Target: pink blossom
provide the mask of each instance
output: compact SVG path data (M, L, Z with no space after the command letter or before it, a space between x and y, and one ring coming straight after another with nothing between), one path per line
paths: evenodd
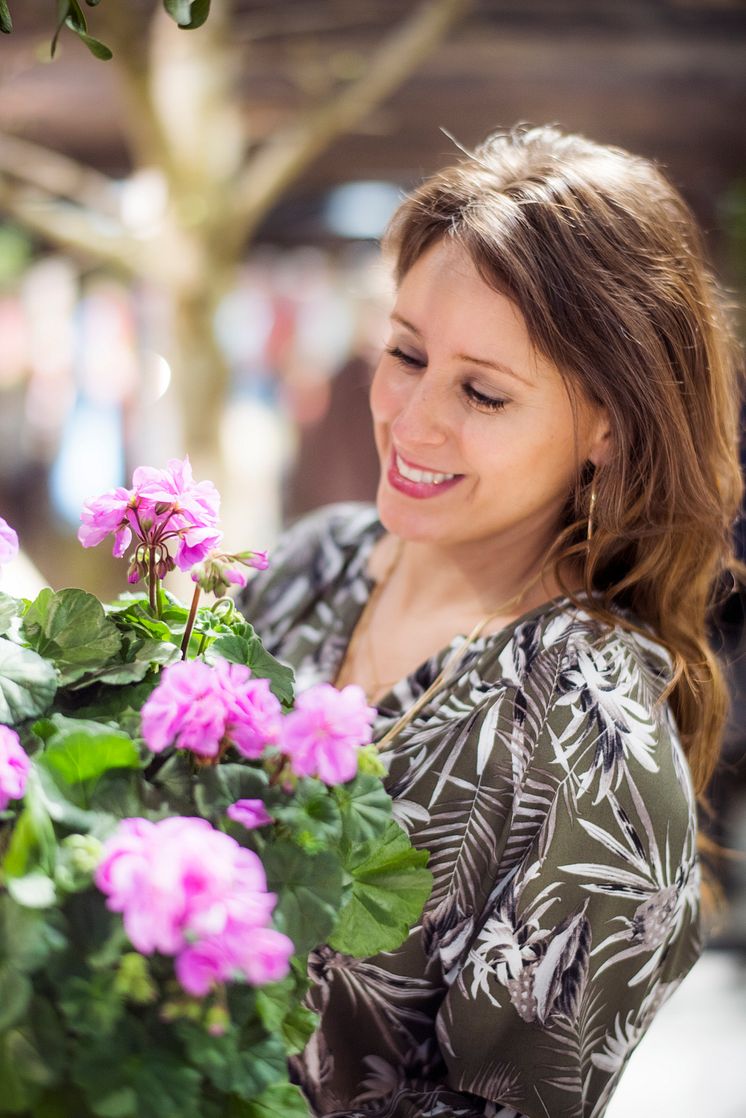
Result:
M200 661L181 661L162 670L159 683L143 706L141 715L143 736L149 749L158 754L171 745L208 757L217 757L226 729L226 705L219 678L212 668Z
M202 561L209 552L219 544L222 538L222 533L213 527L185 525L179 532L179 540L175 557L175 562L181 571L189 571L193 565Z
M153 504L168 504L176 514L182 514L195 525L216 523L219 515L220 496L212 481L194 482L190 461L187 455L183 460L170 459L165 470L142 466L133 473L133 487L143 499Z
M78 539L85 548L96 546L111 533L116 533L114 553L121 557L129 541L127 534L132 535L127 526L127 516L134 494L121 486L85 501L81 515L82 524L78 531Z
M226 813L230 819L239 823L248 829L255 829L269 824L273 821L261 799L241 799L228 806Z
M255 987L282 979L289 971L289 961L294 949L292 942L287 936L271 928L261 927L247 929L234 924L221 936L213 936L185 948L179 955L176 962L177 978L185 990L193 996L205 996L216 983L243 978Z
M267 891L265 873L259 858L203 819L174 817L154 823L141 819L125 819L105 844L103 858L95 874L96 885L108 896L107 907L122 914L125 930L134 947L143 954L159 953L176 956L176 976L188 992L201 997L217 982L242 978L257 985L286 975L294 945L284 936L267 927L277 898Z
M268 745L278 742L282 728L282 708L280 702L272 692L268 680L262 678L252 679L250 669L242 665L219 661L215 667L220 678L227 705L226 734L239 752L247 758L255 759L261 756Z
M10 800L20 799L24 794L30 767L30 759L21 745L18 735L15 731L4 725L0 725L0 811L5 810Z
M220 498L212 481L194 482L189 460L170 459L165 470L141 466L134 471L132 489L120 487L85 501L78 537L84 547L97 546L107 535L114 534L113 554L117 557L123 557L134 537L138 542L130 573L131 581L137 581L150 560L150 550L155 549L156 560L164 570L174 563L182 570L188 570L221 542L222 534L217 526ZM169 556L172 540L176 548L175 561Z
M259 758L268 745L279 741L282 724L282 707L265 679L252 679L249 667L220 660L212 667L200 661L182 661L164 668L159 683L142 708L142 732L147 746L157 754L172 745L206 757L217 757L222 746L231 744L246 757Z
M0 565L5 564L11 561L17 556L19 548L17 535L14 529L0 516Z
M289 756L293 772L299 776L317 776L328 785L347 782L355 776L358 765L357 748L370 742L372 734L371 725L376 713L374 709L368 706L362 689L355 685L348 685L340 691L326 682L312 687L298 696L294 710L284 718L281 749Z

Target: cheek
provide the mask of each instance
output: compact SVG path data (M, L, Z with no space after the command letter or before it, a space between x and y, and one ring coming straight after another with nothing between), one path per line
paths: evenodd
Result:
M375 425L388 424L395 418L399 408L398 397L394 379L382 363L376 370L371 385L369 397L370 407L373 419Z

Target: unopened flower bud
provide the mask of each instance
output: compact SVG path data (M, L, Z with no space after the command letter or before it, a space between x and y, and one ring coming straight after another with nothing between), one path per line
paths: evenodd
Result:
M154 507L154 511L157 516L162 516L172 508L172 504L165 502L157 502Z
M165 578L169 570L167 559L162 558L157 561L155 569L157 577L161 580Z
M101 860L103 852L103 845L100 840L91 835L77 834L71 834L62 840L61 847L69 853L70 863L74 869L85 874L92 874Z
M127 582L132 585L133 585L139 582L142 576L141 566L139 562L136 558L133 558L129 566L127 573Z
M219 1004L214 1004L208 1010L205 1019L205 1024L209 1034L216 1037L224 1035L227 1031L230 1025L230 1017L226 1006Z
M114 982L115 991L134 1003L142 1005L149 1004L156 1000L157 994L157 989L149 970L147 959L142 955L136 952L128 952L121 957L120 964Z

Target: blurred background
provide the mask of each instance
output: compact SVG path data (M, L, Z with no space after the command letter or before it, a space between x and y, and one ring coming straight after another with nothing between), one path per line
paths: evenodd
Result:
M26 559L5 573L4 590L32 594L38 581L57 587L79 584L106 597L121 591L125 570L102 549L83 552L74 538L84 497L130 481L132 468L189 452L197 478L213 478L222 494L226 543L233 547L270 548L284 522L328 500L373 498L378 470L367 417L367 386L382 341L391 290L376 242L402 193L492 130L521 122L556 124L661 161L701 220L714 264L740 308L746 283L746 7L741 0L281 0L216 0L203 27L179 31L156 0L105 0L87 12L90 32L113 49L113 61L97 59L67 27L61 30L54 62L48 57L57 15L53 0L10 0L15 30L0 40L0 512L19 532ZM733 596L713 637L728 663L736 698L723 769L713 792L717 838L735 853L717 862L728 905L712 924L710 950L639 1048L609 1113L612 1118L744 1117L746 1113L746 896L746 726L743 603Z

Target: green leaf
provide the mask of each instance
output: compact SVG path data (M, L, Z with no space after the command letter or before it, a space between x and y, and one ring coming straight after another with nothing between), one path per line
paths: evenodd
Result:
M91 1038L89 1043L77 1048L73 1068L73 1081L83 1089L92 1112L101 1118L163 1118L174 1115L184 1118L200 1118L200 1073L185 1060L182 1052L177 1052L168 1032L139 1026L130 1018L110 1036Z
M31 605L23 620L22 630L30 646L41 655L53 661L60 672L63 684L74 681L91 668L97 668L111 659L121 648L121 636L115 624L106 617L103 606L95 597L79 589L65 589L58 592L45 588Z
M287 1082L286 1054L280 1037L256 1035L256 1029L247 1035L247 1030L231 1027L222 1036L210 1037L202 1027L185 1021L178 1029L184 1039L189 1062L199 1069L218 1090L249 1100L259 1095L274 1082Z
M381 839L386 832L391 819L391 800L379 777L368 774L358 774L350 783L334 787L334 795L339 806L342 820L344 842L352 846Z
M217 656L234 663L247 664L255 676L268 679L272 691L286 707L292 704L294 696L294 674L291 668L278 660L267 651L255 635L247 637L233 633L218 637L210 647L208 659L212 660ZM254 634L250 626L246 626L250 633Z
M248 1103L240 1118L308 1118L308 1104L299 1088L291 1084L276 1084L269 1088L255 1101Z
M13 29L12 18L8 7L7 0L0 0L0 31L7 34L11 33Z
M210 9L210 0L163 0L165 9L182 29L194 29L200 27L208 17Z
M268 788L268 776L263 770L245 764L227 763L214 766L207 766L200 771L197 777L195 787L195 803L200 814L214 823L224 818L228 806L240 799L264 799Z
M69 687L70 691L80 690L95 683L118 686L142 681L153 668L159 668L175 662L181 658L180 647L167 641L148 639L139 642L131 650L131 657L102 666L100 669L88 672Z
M256 991L256 1009L264 1027L270 1033L280 1033L284 1039L286 1051L289 1055L302 1051L317 1025L318 1019L316 1014L298 1002L299 992L294 978L292 975L282 981L272 983Z
M30 649L22 648L0 636L0 723L15 724L29 718L41 715L48 709L57 689L57 674L52 666Z
M70 12L70 0L57 0L57 23L50 49L51 57L54 58L58 41L59 35L65 23Z
M52 952L62 949L65 945L65 938L54 924L61 922L58 915L20 907L6 894L0 897L0 957L17 971L29 974L44 965Z
M0 1083L2 1087L2 1113L17 1114L27 1110L29 1103L29 1092L27 1087L22 1081L14 1061L12 1052L9 1048L9 1036L0 1034Z
M290 830L294 841L305 850L311 853L338 846L342 831L342 821L340 811L332 793L321 781L308 779L300 782L293 796L284 803L272 806L271 813L275 819L285 824Z
M50 877L40 871L34 871L28 874L18 877L9 876L6 882L9 894L18 904L26 908L39 909L50 908L56 901L56 892L54 883Z
M127 737L118 733L103 725L92 731L89 724L82 724L82 729L62 733L48 742L44 751L38 758L38 763L58 774L69 784L79 784L98 778L112 769L138 769L140 765L139 753L134 743Z
M0 634L5 634L8 630L14 618L18 615L20 604L18 600L6 594L0 592ZM4 0L0 0L0 30L2 30L1 24L2 18L2 10L1 6Z
M337 855L323 852L311 855L303 852L296 845L284 840L279 840L266 847L262 856L270 890L279 894L274 916L278 924L293 942L296 953L303 953L325 942L334 924L342 894L342 872Z
M171 640L171 629L164 621L154 617L150 612L147 600L139 596L129 597L123 594L117 602L105 608L110 619L124 632L135 631L158 640L167 641Z
M23 876L34 855L38 852L38 864L51 876L54 872L57 850L56 839L51 818L46 806L45 798L41 790L37 767L34 761L28 774L24 807L15 825L3 864L6 875L13 876Z
M354 848L344 866L352 878L352 892L339 917L338 922L328 942L334 949L346 954L365 957L396 949L407 937L410 928L418 919L432 887L432 876L426 868L428 852L414 850L405 832L393 822L388 826L384 840Z
M78 37L95 57L101 60L107 61L112 59L113 55L111 49L101 42L78 28L72 27Z
M24 1015L32 994L32 985L27 976L19 971L11 964L4 962L0 966L0 1033L9 1028Z
M124 1011L124 997L116 989L116 974L111 971L97 972L88 978L69 976L61 987L59 995L59 1006L67 1020L68 1026L73 1032L82 1036L100 1039L111 1035L121 1018Z

